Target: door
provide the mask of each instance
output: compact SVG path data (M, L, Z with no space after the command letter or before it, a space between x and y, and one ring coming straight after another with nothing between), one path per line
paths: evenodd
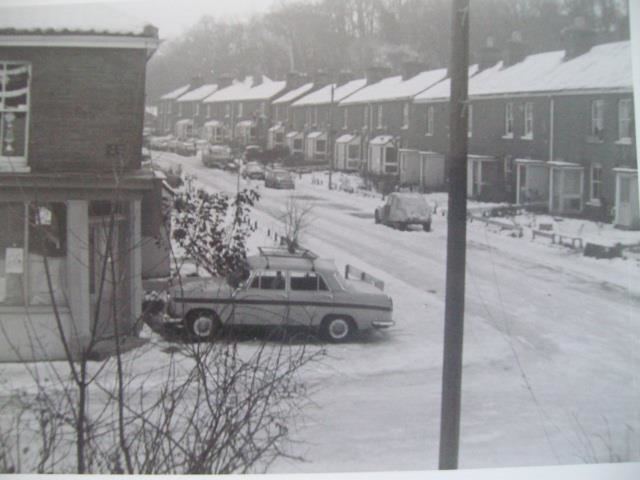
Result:
M253 273L245 285L237 291L234 297L234 314L231 320L235 325L281 325L286 323L288 312L287 305L286 272L269 270L260 270Z
M616 224L624 226L632 226L633 220L631 198L633 198L632 193L632 184L631 177L628 176L618 175L618 202L616 214Z
M315 272L295 271L289 272L289 290L288 294L289 304L289 322L291 325L308 326L315 326L319 325L322 319L326 314L331 312L333 303L333 296L322 276Z

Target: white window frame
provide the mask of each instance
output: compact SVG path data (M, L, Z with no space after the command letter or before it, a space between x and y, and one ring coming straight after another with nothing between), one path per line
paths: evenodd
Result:
M376 118L376 128L380 129L383 128L383 106L384 105L381 104L377 105Z
M236 111L237 113L237 118L242 118L243 116L243 110L244 110L242 102L238 102Z
M523 136L520 138L530 140L534 138L534 125L533 106L533 102L525 102L523 110L524 129Z
M369 120L369 105L364 105L363 114L363 126L364 128L368 128Z
M425 135L429 136L433 136L434 134L434 128L435 122L434 124L435 116L435 107L432 105L428 105L427 109L426 118L426 131Z
M473 106L472 104L467 102L466 106L467 108L467 122L468 138L472 137L473 133Z
M504 134L503 138L514 138L514 121L513 102L508 102L505 104L504 123L505 127Z
M623 98L618 101L618 141L626 143L631 143L633 133L631 128L632 124L632 98Z
M346 130L348 129L348 108L346 107L344 107L343 112L343 129Z
M0 61L0 71L6 70L8 64L26 67L28 77L27 81L26 106L20 108L10 107L5 107L1 95L0 98L0 171L8 169L15 172L29 172L28 159L31 101L31 88L32 70L30 62L12 61ZM2 148L5 140L3 137L5 130L4 119L4 115L9 113L19 113L25 115L25 124L23 156L2 156Z
M590 196L591 200L599 200L602 196L602 187L603 183L602 178L603 169L601 163L592 163L590 170ZM597 179L595 173L598 172Z
M590 136L601 139L604 131L604 99L596 99L591 101L591 117L590 132Z
M408 129L410 120L409 118L410 116L410 106L409 102L405 102L403 105L403 115L402 128L404 129Z

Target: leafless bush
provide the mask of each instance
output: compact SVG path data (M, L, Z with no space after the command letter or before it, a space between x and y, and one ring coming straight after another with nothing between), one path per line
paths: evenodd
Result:
M288 250L292 253L298 248L300 244L301 236L310 225L313 219L312 215L313 205L307 202L303 202L292 195L288 199L279 217L283 224L284 228L284 233L283 238L287 245Z

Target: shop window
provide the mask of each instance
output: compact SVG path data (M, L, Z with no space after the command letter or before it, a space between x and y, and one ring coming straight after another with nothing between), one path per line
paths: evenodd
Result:
M17 62L0 62L0 171L3 167L3 164L7 164L11 167L26 167L28 118L30 95L30 76L31 72L29 64Z
M2 203L0 207L0 230L3 234L0 238L0 306L51 305L53 300L57 306L66 306L66 206L62 203L31 204L19 203Z

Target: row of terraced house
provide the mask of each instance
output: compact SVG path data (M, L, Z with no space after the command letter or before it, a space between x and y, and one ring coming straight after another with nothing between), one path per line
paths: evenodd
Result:
M593 33L580 24L566 31L566 49L529 55L520 37L515 34L502 51L488 43L469 70L468 127L469 132L468 195L478 200L503 201L538 207L560 215L582 215L612 221L621 228L640 228L632 82L631 51L629 40L595 45ZM420 63L405 63L400 74L392 76L387 68L369 68L364 78L352 79L345 74L332 83L321 74L311 81L292 73L283 81L274 81L260 75L239 79L221 78L216 85L187 85L162 97L159 114L162 130L182 136L199 135L213 142L235 141L241 144L259 144L266 148L286 147L303 162L329 162L334 169L358 171L369 177L429 191L446 188L450 84L446 69L428 69Z

